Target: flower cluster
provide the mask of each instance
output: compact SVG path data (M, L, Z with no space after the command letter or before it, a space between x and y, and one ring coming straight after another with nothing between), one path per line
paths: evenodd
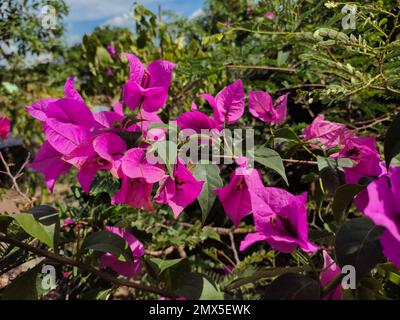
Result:
M356 197L355 202L357 209L371 219L377 225L386 228L381 237L381 242L385 256L398 267L400 266L400 168L396 167L392 167L387 170L376 147L376 141L374 137L361 137L356 135L356 133L348 129L345 125L327 121L320 115L315 119L311 125L304 130L304 139L312 144L317 143L314 147L329 150L335 148L339 148L338 152L330 154L332 158L345 158L353 160L354 166L350 168L344 168L346 184L364 184L371 181L363 191Z
M162 122L157 114L167 102L169 89L175 64L163 60L153 61L146 68L134 54L123 54L130 66L129 79L122 88L122 101L113 106L113 111L92 112L74 86L74 77L69 78L64 86L65 97L60 99L48 98L37 102L26 108L31 115L42 122L46 139L30 166L44 175L48 188L53 191L56 180L73 166L78 170L77 178L85 192L89 192L93 181L98 171L107 170L116 178L120 179L121 187L111 200L115 204L127 204L133 207L149 211L155 210L151 196L156 183L158 188L153 199L156 203L169 205L176 217L200 195L204 182L196 180L186 164L178 158L173 168L173 175L168 174L165 165L150 163L145 155L151 147L149 140L158 140L148 130L150 125ZM236 123L243 115L245 107L245 93L240 79L224 88L215 97L209 94L200 94L199 97L207 100L214 111L213 118L200 111L194 102L191 111L183 113L175 121L180 130L190 129L198 133L205 129L220 131L228 124ZM237 225L241 219L252 211L246 186L241 190L242 179L244 184L252 178L262 183L257 171L253 175L243 178L241 173L235 173L229 185L219 190L215 190L224 206L229 217ZM287 111L287 95L280 97L274 106L269 93L257 91L249 93L249 111L258 118L268 123L278 124L284 121ZM247 202L233 207L228 194L232 188L243 193ZM127 133L138 133L142 137L133 144L125 138ZM124 107L134 114L135 120L125 114ZM109 47L110 54L115 56L115 52Z
M112 199L112 204L126 204L132 207L149 211L154 211L154 203L169 205L176 217L201 194L205 182L195 178L189 165L178 157L170 170L166 164L150 162L146 155L152 147L151 142L159 139L150 128L157 124L163 124L157 113L166 105L175 64L163 60L153 61L146 68L134 54L125 54L118 57L126 58L130 66L129 79L122 88L122 99L109 111L92 112L74 86L74 77L69 78L65 85L65 98L46 98L27 107L28 113L42 122L46 139L30 167L44 174L48 189L53 190L56 180L74 166L78 172L77 178L85 192L89 192L94 178L99 170L107 170L122 183L119 190ZM319 115L303 132L303 140L314 148L329 153L331 158L338 159L343 158L350 159L354 165L344 169L346 183L354 184L374 180L356 199L357 208L377 224L386 228L382 236L382 243L386 256L396 264L400 265L398 248L400 243L400 204L398 200L400 187L400 171L395 169L387 172L372 137L361 137L344 125L325 120L323 115ZM253 214L256 231L247 235L239 248L243 251L255 242L264 241L278 251L289 253L298 248L306 252L315 253L319 247L308 239L307 206L307 193L294 195L283 189L265 186L258 170L249 166L249 158L235 157L236 167L227 185L214 190L230 220L237 226L248 215ZM245 111L245 93L241 79L223 88L216 96L200 93L199 97L206 100L213 110L212 117L202 112L193 101L191 110L178 116L175 122L180 130L192 129L197 134L206 129L219 133L228 125L237 123ZM286 121L288 93L275 100L265 91L251 91L248 96L249 112L256 118L271 125L277 125ZM127 265L108 254L101 258L101 267L111 267L121 274L128 276L138 274L140 267L135 261ZM109 231L116 233L128 241L135 258L143 255L143 246L131 235L122 230L108 227ZM326 282L339 272L337 266L329 266L333 261L325 251L324 255L327 271L320 277ZM133 140L126 138L130 133L140 137ZM108 47L111 56L116 57L114 48ZM337 298L341 292L333 292Z

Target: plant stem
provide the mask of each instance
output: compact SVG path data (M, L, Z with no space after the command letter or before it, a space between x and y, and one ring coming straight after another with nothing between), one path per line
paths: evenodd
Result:
M9 244L31 252L63 265L67 265L76 267L84 271L88 272L97 276L109 282L117 285L130 287L138 290L145 291L161 295L167 297L175 297L172 293L165 292L156 288L150 287L137 282L129 281L116 278L109 274L101 271L91 266L84 263L64 256L58 255L46 250L35 247L23 242L4 236L0 234L0 242L4 242Z

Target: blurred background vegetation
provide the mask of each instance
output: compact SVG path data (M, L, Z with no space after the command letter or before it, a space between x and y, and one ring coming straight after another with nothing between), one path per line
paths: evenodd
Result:
M136 25L135 30L106 26L97 28L90 34L85 35L80 43L70 46L65 43L63 24L58 24L55 30L45 31L33 12L45 4L51 3L56 9L59 20L68 14L68 6L62 1L45 1L38 0L17 2L8 0L8 11L1 11L0 42L4 44L17 44L17 49L10 53L4 45L0 49L0 114L11 118L13 136L23 138L23 145L16 151L11 148L6 153L17 163L23 162L27 152L35 153L43 139L39 123L28 116L23 107L45 97L62 97L64 81L71 75L77 76L80 92L91 107L110 107L120 99L122 84L128 79L128 64L117 57L120 52L132 52L146 63L159 59L171 60L178 65L171 88L168 102L161 114L163 120L173 119L184 111L190 110L191 102L205 103L197 98L198 93L215 93L237 78L241 78L247 90L266 90L276 98L286 92L290 92L288 108L289 112L288 124L297 134L320 113L326 114L326 119L344 123L362 134L376 136L381 143L388 124L400 108L400 39L399 2L395 0L367 1L353 1L357 8L355 29L343 30L341 22L345 15L340 11L346 3L321 0L259 0L207 0L203 8L204 14L191 20L162 10L155 14L138 4L131 13ZM110 206L110 196L114 191L100 176L90 195L83 194L79 188L69 187L77 182L71 177L66 177L57 190L57 196L51 197L43 187L43 182L37 174L26 173L24 188L36 196L39 202L54 202L64 216L87 222L95 229L107 223L131 227L145 243L148 250L159 250L172 246L184 248L199 272L204 272L218 282L229 281L224 276L224 269L236 267L228 279L232 280L237 275L249 274L261 266L280 266L304 257L282 255L274 256L272 252L256 246L253 253L235 265L227 236L200 228L201 215L197 203L178 220L173 220L168 210L160 209L156 216L120 206ZM310 190L310 211L321 215L321 221L329 210L319 211L330 196L318 189L318 173L303 167L292 165L286 168L292 192ZM97 280L81 277L68 288L80 288L67 294L77 297L95 297L109 288ZM250 125L256 128L258 144L263 144L270 135L270 128L246 116L236 126ZM261 297L262 282L257 285L245 286L231 293L238 297ZM211 217L215 226L230 227L217 201ZM28 64L36 54L51 53L51 59ZM112 43L118 55L112 57L106 49ZM295 158L307 158L299 150ZM274 176L267 175L266 180L272 183ZM168 257L179 257L178 251ZM189 228L181 222L194 224Z

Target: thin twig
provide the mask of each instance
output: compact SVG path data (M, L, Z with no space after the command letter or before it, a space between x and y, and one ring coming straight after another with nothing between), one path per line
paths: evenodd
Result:
M173 246L171 246L167 248L166 249L154 251L150 250L145 250L145 254L151 256L157 257L166 256L174 252L176 248Z
M63 256L58 255L49 251L35 247L23 242L4 236L0 234L0 242L5 242L25 250L29 251L38 255L49 259L60 264L73 266L90 273L95 275L111 283L121 286L125 286L137 289L138 290L145 291L161 295L167 297L174 297L172 293L165 292L157 288L150 287L137 282L125 280L120 279L116 278L109 274L101 271L93 267L76 260Z
M220 234L221 235L229 235L229 233L238 234L247 234L251 232L254 232L254 228L250 229L240 228L232 229L228 228L216 227L205 226L204 228L203 226L203 230L209 230L214 231ZM195 227L194 226L194 225L189 223L181 222L180 225L184 227L191 228Z
M240 262L240 261L237 249L236 248L234 236L232 232L231 233L230 231L229 236L231 243L231 248L234 254L234 256L236 264L239 264Z
M289 73L295 73L297 70L293 68L285 68L268 66L250 65L238 65L226 64L225 66L226 68L235 69L248 69L261 70L278 72Z
M30 155L29 153L25 161L18 171L15 175L13 175L10 169L10 164L7 163L4 158L2 153L0 151L0 159L4 166L6 171L0 171L0 173L2 173L6 175L11 179L13 187L20 196L24 198L30 207L33 205L33 200L31 199L24 193L20 189L17 181L23 174L22 172L28 163L29 163Z
M299 160L292 159L282 159L283 162L295 164L303 164L318 165L318 162L316 161Z

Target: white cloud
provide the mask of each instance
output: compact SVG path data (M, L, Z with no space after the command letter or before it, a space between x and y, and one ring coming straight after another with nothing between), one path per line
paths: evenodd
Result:
M126 13L131 12L133 1L131 0L83 0L65 0L68 6L70 11L68 16L68 20L72 22L87 21L91 21L110 18L119 15Z
M80 34L71 34L67 36L67 42L69 45L73 45L80 42L82 39L82 35Z
M129 13L124 13L126 14L119 15L107 20L104 24L104 25L108 25L118 27L131 27L133 24L133 18L131 14Z
M200 8L196 10L189 16L189 20L192 20L197 18L205 14L204 13L204 12L202 8Z

